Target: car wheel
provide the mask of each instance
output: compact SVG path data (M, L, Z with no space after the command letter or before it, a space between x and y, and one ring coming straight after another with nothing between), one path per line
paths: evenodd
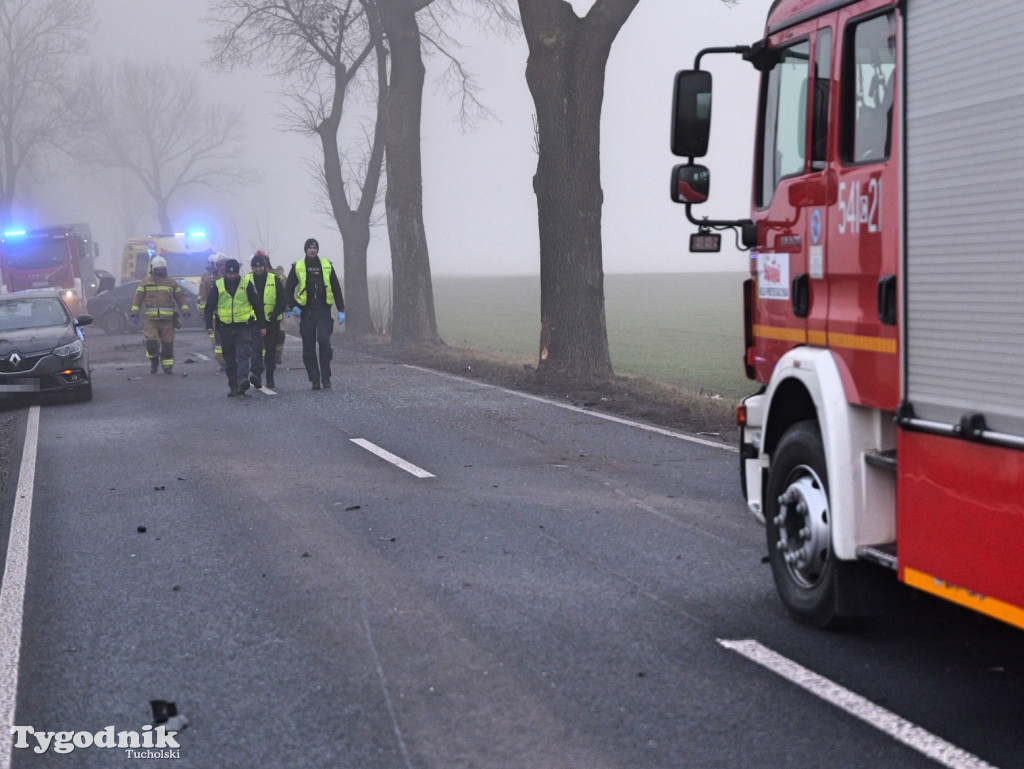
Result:
M122 313L116 312L109 312L100 319L100 325L104 332L111 335L124 333L127 329L127 322Z
M815 421L805 421L795 424L785 432L772 456L765 499L765 514L769 560L778 592L787 611L800 622L824 628L837 620L837 564L832 547L832 519L829 504L828 479L821 434Z

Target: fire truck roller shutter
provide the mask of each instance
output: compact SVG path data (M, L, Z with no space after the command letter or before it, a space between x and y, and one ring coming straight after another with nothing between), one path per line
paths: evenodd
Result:
M1024 258L1020 257L1024 242L1024 151L1019 144L1024 117L1024 51L1018 30L1024 29L1024 3L995 0L909 0L906 16L905 142L906 146L906 271L904 285L905 370L904 395L916 420L951 427L970 415L980 415L988 429L1019 440L1024 434L1024 304ZM972 31L973 43L957 42L953 53L951 31Z

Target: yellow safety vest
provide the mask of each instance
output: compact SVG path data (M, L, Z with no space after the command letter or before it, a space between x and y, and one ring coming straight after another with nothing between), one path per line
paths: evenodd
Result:
M297 284L296 299L300 305L305 306L306 302L306 272L305 257L295 263L295 267L298 285ZM332 305L334 301L333 293L330 280L332 269L331 262L319 256L326 293L326 299L328 306Z
M268 322L274 320L272 317L273 311L276 305L276 274L268 271L266 274L267 278L265 285L263 296L263 301L265 312L265 317ZM255 282L255 277L254 273L249 273L242 278L243 288L249 283L252 283L254 287L258 292Z
M234 295L227 292L224 278L220 278L215 282L218 289L218 302L217 317L220 322L233 324L250 322L255 319L255 313L248 299L245 280L240 280Z

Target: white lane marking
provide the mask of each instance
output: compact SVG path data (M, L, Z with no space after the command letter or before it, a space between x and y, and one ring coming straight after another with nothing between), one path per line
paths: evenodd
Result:
M382 664L373 639L366 606L364 601L363 608L363 622L367 640L373 659L392 725L392 729L396 739L407 769L412 769L412 764L409 754L392 702L387 681Z
M0 769L9 769L13 747L12 736L16 706L26 578L27 572L31 510L33 498L35 464L38 441L40 406L34 405L29 411L11 523L7 553L0 590Z
M401 364L409 368L477 385L481 387L494 389L526 399L539 402L624 425L644 430L668 437L728 451L738 454L739 449L733 446L679 433L674 431L600 412L548 399L543 397L521 392L443 372L436 371L409 364Z
M212 359L204 354L202 353L194 352L191 354L198 358L205 361L211 361Z
M431 478L436 476L418 467L374 444L362 438L352 438L351 441L381 458L419 478Z
M902 743L950 769L996 769L994 766L858 695L752 640L738 640L734 641L718 639L719 644L774 672L833 705L860 719Z

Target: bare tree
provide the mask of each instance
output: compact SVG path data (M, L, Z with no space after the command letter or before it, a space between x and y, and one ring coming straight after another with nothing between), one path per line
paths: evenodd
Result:
M387 190L385 198L394 282L393 303L392 342L399 345L439 344L441 340L437 328L426 234L423 216L421 145L421 126L423 87L425 78L420 32L416 19L416 11L430 4L431 0L378 0L382 25L387 38L391 56L390 85L384 120L387 152Z
M291 107L285 122L293 129L318 138L323 156L317 172L329 200L330 212L342 236L344 252L344 291L346 302L346 328L349 333L367 334L373 331L367 283L367 259L373 212L378 195L384 155L383 122L379 119L380 105L387 98L387 57L376 11L370 0L220 0L213 8L222 31L215 39L213 62L222 68L271 61L271 69L286 82ZM359 156L359 149L342 149L339 137L349 91L364 84L377 90L377 114L364 142L365 153ZM376 65L376 79L362 71L372 59Z
M43 147L56 145L72 129L77 113L71 60L86 51L91 22L91 6L88 0L0 0L0 226L10 223L19 175Z
M386 114L387 184L386 203L394 283L392 341L399 345L436 344L441 342L437 329L422 202L421 124L424 77L423 49L425 42L450 60L446 75L459 83L454 92L460 94L460 116L465 117L478 105L470 76L444 46L451 38L443 34L444 20L464 11L474 12L501 25L514 20L504 0L480 0L459 4L449 0L376 0L391 56L390 88ZM427 9L428 35L422 35L417 13Z
M471 78L447 47L453 40L444 34L443 21L464 10L457 1L436 0L221 0L214 6L224 30L215 40L214 62L222 67L271 59L273 70L291 86L303 85L293 92L289 125L319 138L324 159L318 171L345 247L345 286L348 331L372 332L365 261L374 207L378 195L382 158L387 155L385 199L394 283L392 340L399 344L440 343L435 320L428 251L422 212L422 178L420 156L420 124L424 70L422 58L423 43L450 59L443 77L451 93L460 97L459 116L468 120L479 112ZM372 130L366 130L365 155L343 150L338 138L348 94L365 83L376 96ZM473 0L469 7L482 20L508 25L513 19L504 0ZM426 17L431 34L422 38L415 14L433 5ZM376 77L361 76L361 71L372 57L376 62Z
M257 174L243 164L242 110L206 104L201 98L196 73L159 64L138 65L124 61L106 85L94 70L93 93L88 105L91 128L81 149L83 160L102 168L126 170L140 182L153 202L161 233L174 233L170 208L173 198L179 193L194 186L223 191L256 180Z
M615 38L639 0L597 0L582 20L566 0L517 0L529 49L526 75L537 113L538 164L533 186L538 203L541 268L541 327L539 371L553 371L576 378L601 378L613 375L608 347L605 312L601 220L603 200L600 170L600 122L607 60Z

